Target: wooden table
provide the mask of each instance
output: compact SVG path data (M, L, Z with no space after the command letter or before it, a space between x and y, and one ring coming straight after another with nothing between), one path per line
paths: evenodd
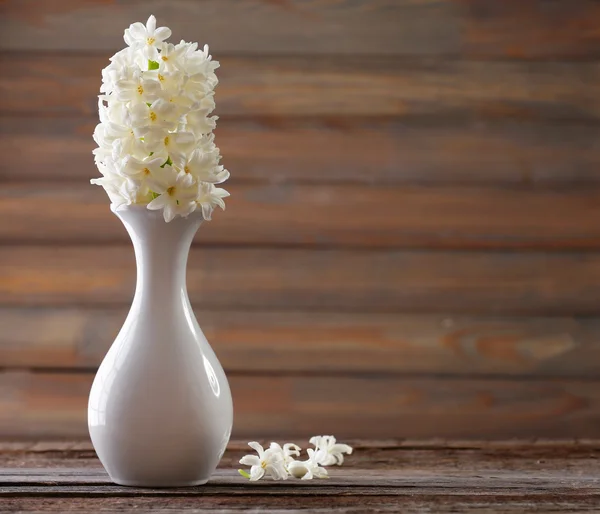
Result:
M347 466L330 468L331 479L326 480L273 482L269 480L251 484L236 473L238 459L246 452L245 442L232 442L212 480L206 486L174 489L148 489L120 487L112 484L99 462L89 442L60 442L0 443L0 512L165 512L178 511L201 512L270 512L287 513L303 511L318 512L486 512L600 512L600 441L551 441L547 440L499 442L447 441L405 441L354 441L355 453L347 459Z

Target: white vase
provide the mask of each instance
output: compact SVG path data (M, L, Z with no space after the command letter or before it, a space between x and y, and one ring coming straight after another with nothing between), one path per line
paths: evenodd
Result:
M147 487L169 487L198 485L206 482L215 469L224 452L230 436L233 414L231 393L222 367L199 327L188 298L185 278L188 253L193 238L203 219L200 212L165 223L161 211L151 211L140 205L112 209L124 224L133 242L137 266L137 284L131 309L122 328L99 368L91 389L88 408L88 423L91 439L99 458L113 481L121 485Z

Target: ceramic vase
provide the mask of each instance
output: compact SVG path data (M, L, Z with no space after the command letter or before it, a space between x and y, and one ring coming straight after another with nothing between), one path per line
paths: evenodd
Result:
M191 242L202 221L201 212L194 212L186 218L178 217L166 224L160 211L151 211L141 205L110 208L123 222L133 242L137 266L137 283L131 309L122 328L99 368L91 389L88 407L88 423L91 439L100 460L113 481L120 485L146 487L174 487L204 484L214 471L225 450L231 431L233 414L231 393L222 367L198 325L188 297L186 285L186 265Z

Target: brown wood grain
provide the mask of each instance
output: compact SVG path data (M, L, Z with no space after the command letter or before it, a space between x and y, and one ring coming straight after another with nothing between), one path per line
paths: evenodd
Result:
M378 183L416 185L519 185L552 186L567 184L596 184L600 182L600 126L586 124L491 120L484 123L467 119L411 119L338 117L309 118L259 117L252 119L225 117L219 120L216 135L225 166L230 169L236 181L258 181L272 183ZM71 118L53 117L41 118L0 116L0 180L23 181L66 179L84 180L97 174L91 153L95 145L91 137L96 123L92 118Z
M376 312L383 311L471 313L475 314L586 315L597 315L600 298L600 253L495 252L271 249L267 248L196 248L191 250L188 266L188 287L193 305L197 308L232 308ZM135 276L134 254L129 245L117 246L7 246L0 248L0 303L6 306L99 305L129 304L133 295Z
M594 511L600 500L600 495L586 490L582 493L580 488L565 486L564 481L557 486L555 482L548 485L548 491L536 489L531 493L511 491L510 487L498 488L476 495L458 480L451 492L438 488L421 488L409 487L393 489L393 495L388 488L375 491L369 488L348 488L348 492L312 490L301 496L298 490L292 490L295 496L260 494L240 494L239 488L224 491L221 485L209 492L202 488L199 493L174 496L165 494L137 496L127 490L116 489L99 498L91 496L98 493L98 488L84 488L79 491L48 491L48 495L44 496L45 489L12 495L3 502L6 512L33 513L57 512L61 513L84 512L135 513L146 510L156 514L170 514L174 510L181 512L198 512L198 503L203 504L203 511L221 514L250 513L249 505L266 513L281 514L297 514L305 509L315 514L394 513L418 514L429 511L498 514L514 513L521 514L536 514L557 511L566 514L581 514ZM584 483L575 479L572 483L577 484ZM224 493L215 496L215 491Z
M497 1L475 0L458 0L468 11L468 20L463 26L464 30L462 34L466 44L465 53L474 58L485 58L490 55L514 59L541 59L561 57L569 59L588 58L597 58L600 51L600 35L597 29L600 16L600 5L594 0L559 1L549 2L542 0L507 0Z
M600 377L600 320L596 318L481 318L450 316L424 316L370 313L266 312L218 311L197 311L199 323L227 372L303 372L417 374L437 374L461 376L579 377L596 378ZM6 368L90 369L98 366L122 325L127 314L127 308L84 309L80 308L2 308L0 312L0 363Z
M116 487L109 480L88 441L11 441L0 444L0 503L5 512L131 512L150 511L163 514L174 511L203 510L222 513L247 512L248 508L281 514L308 510L322 514L368 512L501 512L590 512L600 499L598 441L593 440L493 441L452 441L438 440L390 440L386 441L344 440L354 447L354 453L345 460L343 467L330 468L331 479L324 481L301 482L291 481L284 483L265 480L254 484L242 480L235 472L240 457L249 451L243 440L231 442L209 484L198 488L160 490Z
M379 116L466 116L484 119L488 118L536 120L576 120L597 121L600 116L600 64L593 62L497 62L442 60L413 60L394 57L325 56L255 57L225 57L221 59L220 80L216 96L219 115L270 116L350 115ZM108 56L94 56L74 54L9 53L0 55L0 64L4 71L0 78L1 114L60 116L96 115L100 80L99 71L108 64Z
M531 381L492 379L486 380L468 379L367 377L274 375L270 376L239 375L230 373L229 378L236 410L233 437L286 438L307 438L316 433L333 433L340 439L363 436L380 437L458 438L483 437L488 439L520 437L598 437L600 433L600 389L596 382L571 380ZM87 436L86 405L93 374L34 373L6 370L0 374L0 432L3 438L82 437Z
M342 245L371 248L439 248L480 249L485 248L600 249L600 188L588 186L561 190L480 188L472 187L439 188L379 185L295 185L287 184L253 185L236 184L235 179L225 186L232 193L225 212L217 212L214 222L204 224L197 238L199 244L338 246ZM121 223L109 210L109 201L103 188L82 182L13 183L0 185L0 219L11 220L0 225L0 243L79 243L129 242L129 237Z
M76 40L78 49L116 51L123 46L123 30L133 21L145 21L150 11L157 16L159 22L172 28L174 42L182 39L209 43L215 53L297 54L302 53L437 55L482 58L593 58L600 56L600 38L597 29L600 18L600 9L594 0L572 0L561 2L506 0L491 2L483 0L390 1L310 1L292 0L283 2L219 0L196 2L192 0L171 0L167 3L156 0L136 0L118 4L104 0L7 0L0 5L0 49L72 50Z

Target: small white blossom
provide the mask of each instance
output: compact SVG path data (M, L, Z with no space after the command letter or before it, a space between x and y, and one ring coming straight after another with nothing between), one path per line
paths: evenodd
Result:
M170 167L166 166L152 174L148 180L151 190L159 195L149 202L147 208L151 210L163 210L163 215L166 222L170 222L174 217L178 215L186 217L196 209L197 205L195 201L198 194L197 190L198 186L190 175L178 172Z
M136 126L140 134L144 134L151 130L159 130L166 135L169 130L173 130L177 127L179 115L176 105L160 98L149 105L142 103L133 106L130 112L132 124Z
M284 455L280 447L278 448L271 447L266 450L257 442L249 442L248 445L257 452L258 455L245 455L239 462L244 465L251 466L249 478L253 482L261 479L266 473L275 480L285 480L289 476L285 464Z
M107 158L105 163L98 163L98 167L102 175L100 178L91 179L91 183L94 184L103 186L112 202L114 206L118 208L123 205L130 205L133 201L131 188L127 187L127 179L116 172L114 164L111 158Z
M188 130L190 130L197 134L210 134L215 129L218 118L217 116L209 116L210 111L207 109L198 109L187 114L186 119Z
M307 450L309 458L304 461L293 460L288 465L288 470L291 476L304 480L308 480L314 478L328 478L328 471L323 467L319 466L315 452L312 448Z
M203 153L200 149L196 149L189 157L186 161L180 161L173 164L180 170L190 174L200 182L205 182L214 184L218 184L226 181L229 177L229 172L222 167L218 165L218 153L209 152Z
M147 59L156 61L158 54L158 47L161 46L162 42L171 36L171 30L166 27L162 27L156 28L156 19L152 14L148 19L145 26L139 22L133 23L129 28L125 30L124 37L125 42L131 47L140 48Z
M128 69L126 74L121 78L115 81L114 88L114 94L119 102L131 102L132 104L153 102L159 97L161 90L161 85L159 81L155 80L150 76L146 76L140 69Z
M166 132L160 127L155 128L151 128L144 134L144 145L149 154L162 157L165 161L169 159L180 162L184 160L186 155L193 151L196 144L196 140L194 134L189 132Z
M337 443L335 436L315 436L310 439L310 444L315 446L315 453L317 462L323 466L327 466L335 464L339 466L343 463L344 459L343 454L352 454L352 449L349 445Z
M162 70L169 72L173 72L177 70L185 68L184 57L186 50L187 50L185 46L178 45L177 47L170 43L162 43L160 54L158 61Z
M213 132L218 117L209 115L214 109L214 89L218 82L215 72L220 63L212 60L207 45L200 51L197 44L182 41L176 45L166 42L172 32L166 27L156 27L156 17L150 16L146 24L134 23L125 31L124 38L128 46L114 55L102 73L102 81L98 104L100 123L94 131L94 140L98 146L93 152L95 162L102 176L91 183L103 186L114 205L146 204L148 209L162 209L165 221L170 221L176 216L186 216L199 208L204 218L209 220L215 207L225 208L223 200L230 193L213 185L226 181L230 174L220 163L220 153L214 142Z
M155 177L160 177L162 172L161 167L164 163L163 159L150 157L144 160L140 160L132 156L124 159L124 164L121 170L121 175L130 180L139 190L140 196L146 197L150 192L150 185Z
M270 449L282 453L286 466L295 459L293 458L300 455L301 448L293 443L286 443L282 446L275 442L271 442Z
M218 188L209 183L201 183L196 201L201 208L204 219L208 220L212 220L212 213L217 205L223 210L225 210L225 204L222 198L229 197L229 192L222 188Z

